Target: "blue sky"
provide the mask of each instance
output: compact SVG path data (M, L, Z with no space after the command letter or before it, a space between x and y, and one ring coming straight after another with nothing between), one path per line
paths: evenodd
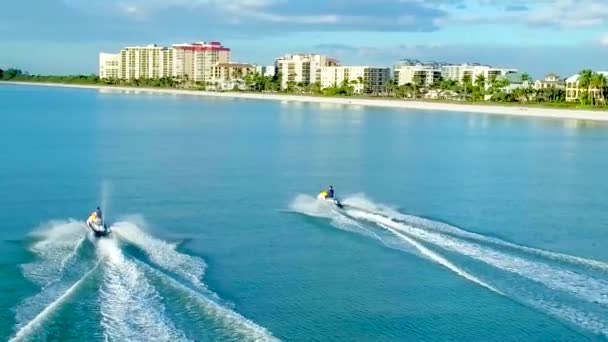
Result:
M0 67L16 66L34 73L95 73L97 69L97 55L99 51L114 52L127 45L156 43L168 45L172 43L195 41L221 41L232 50L233 60L270 65L276 56L291 52L313 52L326 53L339 59L343 64L390 65L402 58L456 62L473 62L518 68L538 77L550 72L568 75L586 67L608 70L608 0L284 0L6 0L2 7L3 17L0 23Z

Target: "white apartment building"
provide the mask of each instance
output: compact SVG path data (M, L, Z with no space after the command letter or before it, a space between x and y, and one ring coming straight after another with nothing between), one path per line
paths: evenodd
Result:
M99 77L102 79L120 79L120 54L111 54L103 52L99 54Z
M358 94L377 94L386 92L388 83L390 79L390 69L365 66L331 66L320 68L320 81L322 89L341 85L345 80L354 88L354 92Z
M600 96L600 89L594 87L586 89L581 89L579 82L580 74L576 74L566 79L566 101L570 102L577 101L580 97L581 93L588 91L591 97L596 98ZM608 71L597 71L598 74L602 74L608 78Z
M421 85L430 86L437 82L441 79L442 75L441 69L435 67L430 65L397 65L394 70L394 79L399 86L407 84L413 84L417 82Z
M124 48L120 52L120 67L119 78L127 80L138 79L155 79L172 76L173 62L173 49L158 46L153 44L143 47L137 46Z
M470 64L464 64L460 65L445 65L441 67L441 75L444 80L452 80L460 82L464 82L464 80L469 80L474 83L479 75L483 75L486 80L492 80L500 76L505 76L511 73L516 73L518 69L496 68L486 65Z
M209 82L213 80L213 67L219 63L226 64L230 62L230 49L222 46L220 42L198 42L190 44L177 44L173 45L174 55L174 59L172 71L172 75L178 78L185 79L196 82Z
M289 84L296 84L301 83L306 85L320 81L322 67L336 66L338 64L335 60L323 55L313 54L296 54L292 55L286 55L275 60L276 71L281 74L281 85L283 89L287 89Z

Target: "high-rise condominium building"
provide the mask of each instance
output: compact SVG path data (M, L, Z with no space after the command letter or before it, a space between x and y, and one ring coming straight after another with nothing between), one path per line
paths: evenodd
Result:
M99 77L107 79L114 78L126 80L141 79L156 79L166 77L174 77L192 81L211 81L213 77L212 68L219 63L230 63L230 49L224 47L218 42L207 43L203 42L188 44L177 44L171 48L154 45L127 47L123 49L117 54L99 53Z
M174 77L186 79L197 82L208 82L213 80L213 67L220 63L225 64L230 62L230 49L222 46L220 42L198 42L190 44L179 44L173 45L174 52L173 75Z
M119 78L127 80L140 79L155 79L172 76L173 54L173 49L158 46L153 44L143 47L137 46L124 48L120 52L120 67Z

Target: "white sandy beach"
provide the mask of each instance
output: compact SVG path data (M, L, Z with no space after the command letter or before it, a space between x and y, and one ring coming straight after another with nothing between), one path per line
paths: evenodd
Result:
M217 92L160 88L145 88L92 85L82 85L50 83L22 82L0 82L0 83L52 87L92 89L133 93L144 93L167 94L213 97L233 98L318 103L325 103L347 105L372 106L379 107L439 111L463 112L487 114L521 116L546 118L600 121L608 121L608 112L600 111L566 109L536 108L516 106L480 105L446 103L388 99L371 99L311 96L281 94L259 93Z

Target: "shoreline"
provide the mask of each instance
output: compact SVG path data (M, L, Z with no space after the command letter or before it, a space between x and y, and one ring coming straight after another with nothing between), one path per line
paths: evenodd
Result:
M48 87L104 90L124 92L129 92L193 96L263 100L302 102L311 103L324 103L344 105L356 105L360 106L432 111L458 112L497 115L503 115L538 118L583 120L608 122L608 112L588 110L559 108L541 108L518 106L463 104L387 99L380 98L376 99L350 98L267 93L218 92L194 90L185 90L166 88L154 88L73 84L2 81L0 84L22 85Z

